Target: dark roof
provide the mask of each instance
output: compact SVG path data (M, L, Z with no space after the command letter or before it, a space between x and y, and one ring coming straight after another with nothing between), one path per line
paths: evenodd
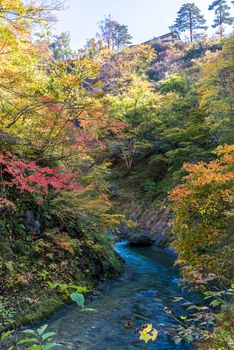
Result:
M170 32L166 34L162 35L158 37L156 37L152 39L145 42L145 44L150 43L153 41L160 39L163 39L168 37L172 35L175 35L180 39L179 33L177 31L173 31L171 32Z
M179 35L177 31L172 31L174 32L170 32L166 34L160 36L154 39L162 39L169 36L173 35L177 35L179 38Z

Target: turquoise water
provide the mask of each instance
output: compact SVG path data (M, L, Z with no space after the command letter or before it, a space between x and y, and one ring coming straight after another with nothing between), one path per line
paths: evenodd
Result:
M179 309L178 305L171 301L173 297L181 295L181 291L177 285L177 282L179 277L177 269L173 267L174 259L167 254L154 248L131 248L125 243L118 243L115 250L125 259L125 271L123 275L116 279L106 283L92 300L87 302L87 307L96 309L96 313L83 313L75 306L69 306L58 312L53 316L49 322L51 329L58 333L56 340L58 345L55 349L86 350L127 350L144 349L151 350L155 349L164 350L188 350L192 349L191 345L183 342L176 346L173 340L161 331L156 342L146 344L139 340L139 335L133 331L142 325L151 321L155 328L160 329L160 324L172 324L173 322L164 311L164 307L169 307L177 314L183 314L183 310ZM125 328L128 321L132 324L132 328Z

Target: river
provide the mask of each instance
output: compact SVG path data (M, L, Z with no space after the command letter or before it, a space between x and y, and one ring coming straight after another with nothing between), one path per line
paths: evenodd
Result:
M66 307L56 313L49 321L50 329L57 333L56 341L59 345L55 349L68 350L127 350L144 349L151 350L155 349L164 350L191 350L192 346L184 342L176 345L172 339L160 331L158 338L155 343L151 342L147 344L139 340L139 335L134 332L135 328L140 328L142 324L151 322L157 330L157 325L164 323L168 325L174 322L164 311L164 307L169 307L176 314L183 314L183 310L178 307L177 303L172 301L173 297L178 297L182 293L177 283L179 277L177 269L173 266L174 258L163 251L152 248L131 248L125 242L116 244L116 251L122 256L125 261L125 270L123 275L111 281L105 283L99 292L95 294L91 301L87 301L87 307L95 309L96 312L86 313L80 311L78 307L74 305Z

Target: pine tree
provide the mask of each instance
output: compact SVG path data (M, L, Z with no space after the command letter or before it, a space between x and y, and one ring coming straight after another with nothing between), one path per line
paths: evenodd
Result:
M128 26L119 24L117 23L116 27L115 40L115 45L117 49L119 49L124 46L131 44L131 38L132 38L128 31Z
M230 25L233 23L234 19L230 14L230 8L228 5L226 0L216 0L209 6L209 10L214 10L215 12L215 16L214 23L212 27L215 28L219 27L219 32L221 38L223 36L224 28L223 29L224 24L226 24ZM232 1L233 2L234 4L234 1Z
M193 42L194 38L194 34L196 30L201 29L207 29L207 26L205 26L206 21L199 8L193 3L185 3L187 4L183 4L177 14L177 19L176 19L174 27L180 32L184 32L189 31L190 35L190 41Z
M117 21L113 20L111 16L110 15L107 17L99 23L99 27L100 31L97 35L98 39L100 37L110 50L118 49L127 45L131 44L131 41L132 37L129 33L128 30L128 26L119 24Z

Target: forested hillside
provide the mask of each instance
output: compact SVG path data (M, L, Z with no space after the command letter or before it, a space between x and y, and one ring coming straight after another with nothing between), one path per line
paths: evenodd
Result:
M83 293L95 288L98 283L121 273L124 264L113 248L113 236L127 238L134 245L156 245L162 247L170 246L176 251L185 287L205 295L207 299L190 315L178 320L178 334L174 335L177 343L185 339L197 345L198 349L234 349L233 318L233 249L234 107L234 35L224 36L223 27L233 22L226 1L214 1L209 8L217 14L214 24L219 30L219 35L209 39L204 35L205 21L198 8L185 4L180 10L173 29L181 33L189 30L189 41L132 45L128 27L106 17L99 25L99 34L76 53L72 52L68 34L54 35L51 30L55 10L60 9L57 2L32 2L0 0L0 7L0 220L0 330L3 334L0 349L7 349L6 340L13 340L10 349L51 349L41 344L24 348L18 337L19 327L46 316L63 304L72 300L83 306ZM156 340L157 324L154 330L149 325L140 332L142 341ZM194 22L185 23L185 11L192 13Z

